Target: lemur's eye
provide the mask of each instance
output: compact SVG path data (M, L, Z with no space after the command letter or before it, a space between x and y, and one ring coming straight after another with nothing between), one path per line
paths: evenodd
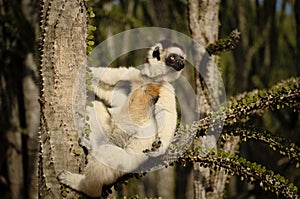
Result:
M171 62L177 61L176 60L176 55L170 54L172 55L169 55L167 59Z

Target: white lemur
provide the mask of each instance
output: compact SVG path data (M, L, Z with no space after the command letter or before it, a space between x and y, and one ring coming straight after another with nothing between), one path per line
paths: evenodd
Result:
M146 62L140 70L134 67L108 68L92 68L93 75L97 83L94 87L94 92L96 96L93 102L93 107L88 108L89 123L91 132L88 139L82 138L82 144L89 149L88 162L83 174L75 174L68 171L62 171L58 176L59 182L67 185L76 190L83 192L89 196L96 197L101 195L103 186L112 184L120 177L129 172L141 171L140 165L146 165L147 161L152 157L156 157L164 154L169 146L174 135L177 119L176 104L174 88L170 83L179 77L181 72L185 65L185 60L186 56L180 46L168 40L163 40L155 45L149 50Z

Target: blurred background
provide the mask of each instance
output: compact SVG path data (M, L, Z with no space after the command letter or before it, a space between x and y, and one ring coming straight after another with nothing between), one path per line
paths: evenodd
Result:
M40 5L38 0L0 0L0 198L18 198L20 194L27 198L33 198L36 193L37 176L39 116L40 107L39 102L40 77L39 73L40 55L40 32L39 28L40 16ZM219 60L219 66L225 86L227 97L255 89L267 88L284 79L300 75L300 4L298 0L222 0L220 6L219 38L227 36L232 30L237 29L241 32L241 38L239 43L233 51L222 53ZM89 24L95 27L89 39L94 41L95 45L109 37L125 30L141 27L162 27L172 29L189 35L186 0L166 0L162 1L146 0L89 0L86 4L93 9L94 17L89 19ZM191 165L184 168L177 166L148 175L141 181L135 179L123 190L124 194L133 195L138 192L141 196L153 197L166 194L170 198L190 198L192 190L191 171ZM240 144L239 154L247 160L261 164L284 176L300 188L300 170L291 165L288 159L261 143L253 141L247 141ZM300 142L299 132L300 128L299 113L295 113L288 109L282 109L278 111L270 111L250 121L257 126L262 126L277 135L291 140L299 146ZM274 198L274 194L264 191L259 187L240 180L239 176L232 176L228 182L224 198ZM133 53L132 55L121 57L112 64L116 65L141 65L141 53ZM193 73L185 72L186 75L193 79Z

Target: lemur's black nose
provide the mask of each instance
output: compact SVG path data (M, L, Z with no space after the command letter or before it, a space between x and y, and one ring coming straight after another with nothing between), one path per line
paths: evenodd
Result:
M178 61L178 65L180 70L184 68L185 64L184 59L183 61L182 59Z

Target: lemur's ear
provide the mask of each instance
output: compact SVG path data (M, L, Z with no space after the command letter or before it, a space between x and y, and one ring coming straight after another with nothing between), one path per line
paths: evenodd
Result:
M152 54L153 58L156 58L159 62L160 58L159 46L155 47L155 48Z

